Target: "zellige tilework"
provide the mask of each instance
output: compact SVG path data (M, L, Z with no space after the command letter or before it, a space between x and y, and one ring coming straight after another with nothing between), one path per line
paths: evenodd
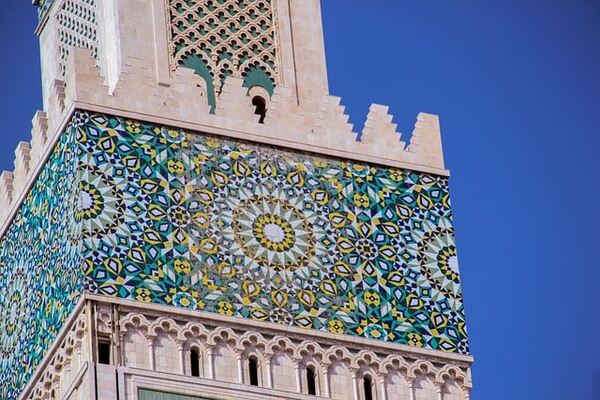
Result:
M134 300L198 310L464 354L469 354L447 181L444 177L309 155L267 146L241 142L112 116L77 111L0 244L0 398L13 400L29 379L83 291Z
M86 141L81 144L86 155L80 167L82 192L89 203L90 214L83 217L84 244L90 289L105 294L249 318L462 353L468 352L447 182L446 178L289 152L264 146L243 143L95 114L84 126Z
M9 228L0 241L0 399L14 399L27 382L57 335L81 293L83 282L81 271L81 254L78 223L76 215L77 197L76 171L78 155L76 149L76 139L73 129L68 129L61 138Z

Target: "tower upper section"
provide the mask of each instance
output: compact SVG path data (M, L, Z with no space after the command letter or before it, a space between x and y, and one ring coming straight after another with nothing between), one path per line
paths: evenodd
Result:
M319 2L315 0L302 1L274 0L154 0L147 1L86 0L39 0L40 22L38 29L41 42L45 100L48 105L54 81L70 79L67 65L71 47L89 49L111 94L117 88L122 75L134 61L159 85L169 87L178 68L189 68L202 78L209 105L214 109L228 77L242 79L245 87L262 87L270 97L276 86L290 88L295 101L304 110L314 112L323 96L328 94L327 79Z
M49 131L54 131L76 107L119 113L130 112L134 117L149 116L192 124L192 129L319 153L443 175L447 175L444 164L437 116L420 113L411 143L403 142L386 106L372 105L363 132L354 132L339 98L329 94L320 5L316 0L36 0L40 13L38 32L41 44L45 121Z
M150 303L187 316L198 315L236 327L251 326L263 332L285 332L295 341L353 342L355 347L376 349L371 361L392 350L409 360L426 359L426 364L414 362L416 374L428 377L443 363L461 368L449 380L462 376L463 388L468 393L470 357L454 235L453 217L437 116L420 113L409 146L404 145L386 106L372 105L362 132L355 133L338 99L328 93L319 0L38 0L45 110L35 113L31 143L18 144L14 171L0 174L0 398L14 400L22 393L41 393L33 399L55 397L42 379L55 383L53 376L45 374L54 346L80 302L99 298L118 305ZM333 380L335 387L358 386L349 372L361 370L344 352L331 351L349 366L344 380ZM149 370L160 371L161 359L148 352ZM428 397L421 396L415 384L415 398L439 398L430 384ZM125 343L115 330L109 343ZM121 367L138 366L121 357ZM336 366L325 370L341 376ZM401 359L395 368L408 370ZM179 351L172 347L167 358Z

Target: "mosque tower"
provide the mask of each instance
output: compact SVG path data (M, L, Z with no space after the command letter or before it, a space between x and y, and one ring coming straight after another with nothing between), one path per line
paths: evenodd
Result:
M13 171L0 175L0 398L6 400L189 400L220 399L469 400L471 366L448 187L437 115L419 113L410 143L404 143L386 106L372 104L363 131L355 132L339 99L329 93L319 0L33 0L38 9L44 109L34 115L31 141L18 144Z

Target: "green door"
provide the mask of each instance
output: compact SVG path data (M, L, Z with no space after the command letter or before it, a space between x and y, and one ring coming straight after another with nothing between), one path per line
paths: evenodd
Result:
M146 389L139 389L139 400L211 400L203 397L195 397L184 395L175 394L155 391Z

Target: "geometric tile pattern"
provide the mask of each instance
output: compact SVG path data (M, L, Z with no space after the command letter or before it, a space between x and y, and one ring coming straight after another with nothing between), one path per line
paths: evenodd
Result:
M75 134L68 130L61 138L15 218L0 242L0 399L14 399L36 369L78 299L83 283L82 275L80 271L81 261L78 226L75 214L77 197L75 180L77 159Z
M192 135L185 144L181 169L171 181L185 185L186 214L180 241L189 247L174 255L191 264L191 279L187 284L202 302L187 296L189 303L208 310L251 318L450 351L467 352L463 312L446 179L391 169L320 158L253 145L243 144Z
M27 381L84 288L93 293L332 332L463 354L469 354L447 182L445 177L316 156L180 130L117 117L77 111L5 237L0 242L0 332L4 332L0 344L0 398L11 400Z
M468 353L463 309L446 178L431 175L318 157L178 130L96 114L80 128L87 139L81 143L81 196L84 244L90 289L104 294L236 316L377 339L452 352Z

